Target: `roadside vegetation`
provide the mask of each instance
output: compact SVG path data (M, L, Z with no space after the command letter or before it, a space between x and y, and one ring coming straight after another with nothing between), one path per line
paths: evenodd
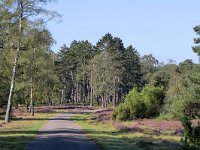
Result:
M47 122L49 118L54 116L58 113L54 112L50 112L40 113L39 112L33 117L32 115L28 115L25 113L15 113L16 117L13 118L12 122L8 124L4 124L4 120L0 120L0 144L1 150L11 150L9 149L21 150L25 149L26 145L31 141L32 141L38 132L39 129Z
M170 60L166 63L160 62L151 54L140 55L139 51L132 45L125 47L122 39L111 34L107 33L100 38L95 45L86 40L84 41L73 40L70 45L63 45L58 53L52 52L51 47L55 42L50 32L45 25L47 21L60 18L60 15L56 12L44 9L48 2L52 2L55 0L35 0L31 1L25 0L14 0L10 1L0 0L0 116L4 121L5 124L0 124L0 144L2 149L6 145L12 148L19 148L29 141L37 132L46 119L39 119L49 117L54 114L40 114L34 109L38 106L55 106L78 105L102 108L112 108L111 112L103 116L111 121L106 122L98 121L98 113L94 116L90 114L80 114L77 122L85 129L86 133L107 149L118 148L130 149L137 148L163 149L178 148L181 146L179 142L182 136L182 142L181 147L186 149L199 149L200 141L200 125L198 124L200 113L200 64L195 64L190 59L177 63L173 60ZM200 25L194 27L194 32L198 35L194 40L194 45L191 50L200 58ZM22 107L26 114L20 119L20 113L15 116L15 110L20 110ZM170 130L163 127L174 123L175 129ZM97 119L89 119L97 116ZM35 116L30 118L30 115Z
M115 119L124 121L127 120L131 120L139 118L150 118L159 116L160 111L161 111L165 95L163 88L151 86L147 86L143 88L143 89L140 94L136 89L134 89L128 93L125 99L125 102L120 104L113 112L112 114L112 118Z
M99 117L103 114L110 114L106 111L101 111L96 113L83 113L78 114L73 117L76 121L84 130L88 137L89 137L95 142L103 149L107 150L118 149L128 149L132 150L133 149L137 150L150 149L158 149L156 150L164 149L168 150L173 149L180 149L181 147L180 141L182 133L179 133L175 130L179 130L179 127L181 127L181 122L171 122L165 123L165 127L162 127L164 123L160 121L160 125L156 125L157 121L153 120L148 121L148 123L142 124L143 120L138 124L139 121L120 122L114 122L110 119L100 119ZM164 130L158 128L167 128L168 124L169 125L174 128L162 129Z

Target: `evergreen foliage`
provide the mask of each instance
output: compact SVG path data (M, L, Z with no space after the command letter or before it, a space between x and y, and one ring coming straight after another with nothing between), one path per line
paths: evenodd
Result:
M194 38L194 43L197 45L192 47L194 52L197 53L198 56L200 56L200 44L199 46L200 42L200 37L197 37L198 38ZM195 32L198 36L200 35L200 25L198 25L193 28Z
M107 33L99 40L95 46L93 46L87 41L73 41L68 49L68 47L65 44L61 49L58 55L59 59L57 65L58 75L62 84L61 88L63 92L62 97L64 103L71 102L78 103L82 102L84 106L86 99L90 99L90 103L92 106L95 99L98 104L102 103L102 107L106 107L108 103L112 102L114 106L118 105L124 96L134 87L138 89L142 87L142 74L141 70L140 57L136 49L131 46L124 48L123 43L121 39L117 37L113 37L110 33Z

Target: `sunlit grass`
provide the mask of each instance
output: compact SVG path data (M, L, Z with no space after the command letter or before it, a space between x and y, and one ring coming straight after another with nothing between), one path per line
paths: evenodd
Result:
M93 116L89 114L78 114L73 117L75 118L77 123L83 128L87 135L97 143L103 149L109 150L118 149L136 150L149 149L167 149L165 150L172 149L176 149L180 148L179 141L180 141L180 137L178 136L174 136L161 134L157 135L149 133L147 132L149 131L144 131L143 133L139 132L133 132L119 131L110 123L103 124L89 119ZM125 123L130 125L130 122Z
M3 150L8 150L12 149L17 150L23 150L28 142L30 142L38 132L38 131L48 120L48 118L53 116L57 113L36 113L34 117L32 116L17 116L16 120L11 121L9 124L2 124L3 120L1 120L0 125L0 149Z

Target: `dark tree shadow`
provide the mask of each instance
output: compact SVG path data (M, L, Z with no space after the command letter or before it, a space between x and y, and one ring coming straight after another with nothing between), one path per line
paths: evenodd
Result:
M70 149L74 150L79 149L84 150L97 149L105 149L104 144L109 145L109 149L125 149L123 150L130 149L136 150L167 149L179 149L180 145L178 142L174 141L160 139L156 139L150 135L146 135L143 137L139 137L129 138L126 133L129 133L130 131L126 130L122 131L102 131L100 134L98 131L90 129L84 131L77 129L72 129L67 127L65 128L59 128L55 130L45 130L41 131L33 130L28 130L0 131L0 150L9 149L23 149L25 145L27 145L26 149L31 150L36 150L63 149ZM55 121L59 120L63 121L67 120L74 121L84 121L89 119L63 117L58 117L56 118L50 118L52 119L44 118L27 118L24 120L48 120ZM31 134L37 134L38 136L34 140L31 136ZM84 135L89 134L92 140L88 140ZM137 128L131 132L143 132L143 130L138 130ZM77 114L82 114L82 112L75 112ZM33 141L31 143L27 143L31 141L32 139ZM96 147L95 143L99 146ZM70 113L74 114L74 112L70 112ZM9 136L5 135L9 134ZM20 119L23 120L25 119Z
M2 132L0 133L0 142L1 148L10 148L15 149L14 146L17 142L18 146L16 147L21 147L26 145L27 143L27 149L40 150L46 150L54 148L58 149L71 149L75 150L78 149L85 150L83 149L89 150L91 145L92 149L95 142L97 144L99 149L105 149L102 145L103 144L109 145L109 149L130 149L130 145L132 146L134 150L138 150L143 149L147 150L156 149L178 149L180 148L180 144L178 142L166 140L159 139L155 139L152 137L140 137L130 138L126 137L125 133L123 137L118 136L125 132L111 132L105 131L100 134L99 132L93 130L89 130L85 132L84 132L80 130L64 129L60 128L61 129L50 131L24 131L16 131L12 132L13 136L6 136L5 137L6 132ZM99 135L98 136L97 140L89 140L83 135L86 133L90 133L88 134L95 136ZM32 142L28 144L32 139L33 138L29 138L28 134L38 134L38 137ZM25 136L18 136L22 134ZM5 135L1 136L3 134Z

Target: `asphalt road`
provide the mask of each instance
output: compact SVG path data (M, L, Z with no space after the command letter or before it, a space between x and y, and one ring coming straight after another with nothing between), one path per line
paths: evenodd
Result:
M33 141L27 145L26 150L96 150L98 149L95 143L88 138L77 124L75 124L71 118L72 114L69 112L70 113L60 114L53 118L51 118L39 132L39 133Z

